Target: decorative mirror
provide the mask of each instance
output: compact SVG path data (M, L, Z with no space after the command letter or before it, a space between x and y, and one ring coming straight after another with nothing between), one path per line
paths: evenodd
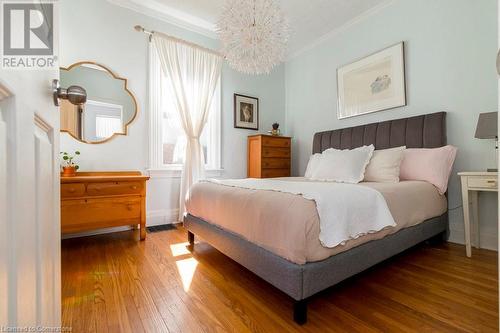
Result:
M66 100L61 100L60 110L61 118L61 132L66 132L79 141L87 143L102 143L108 141L115 135L127 135L127 128L137 115L137 103L135 97L127 87L127 80L116 75L105 66L92 62L78 62L67 68L61 68L60 75L60 83L62 87L79 86L85 89L87 93L87 101L82 105L75 105Z

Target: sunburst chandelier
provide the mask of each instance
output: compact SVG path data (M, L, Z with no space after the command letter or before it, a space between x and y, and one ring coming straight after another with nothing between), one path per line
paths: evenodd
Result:
M269 73L274 67L285 59L286 46L289 38L289 28L288 23L276 0L227 0L220 18L216 25L218 35L222 44L222 52L231 67L241 72L249 74L258 74Z

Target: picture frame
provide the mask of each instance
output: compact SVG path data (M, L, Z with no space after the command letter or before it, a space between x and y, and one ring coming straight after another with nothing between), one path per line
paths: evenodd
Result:
M337 113L338 119L343 119L369 113L407 106L404 46L404 42L400 42L337 69L337 90L338 102Z
M234 93L234 126L235 128L255 130L259 130L259 99L255 97L238 94Z

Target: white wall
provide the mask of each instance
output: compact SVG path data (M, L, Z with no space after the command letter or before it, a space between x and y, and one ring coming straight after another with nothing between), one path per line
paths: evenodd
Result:
M450 185L449 196L451 240L463 243L463 222L459 181L456 172L482 170L495 165L494 141L473 139L478 113L497 111L497 81L495 69L495 57L497 50L497 0L472 1L468 0L397 0L390 5L331 36L311 49L300 54L286 63L286 127L288 134L294 136L293 171L295 175L303 174L311 151L313 133L318 131L333 129L439 111L447 111L448 142L458 147L459 151ZM336 112L336 68L400 41L405 41L408 107L400 108L337 121ZM497 225L496 194L486 193L480 196L481 230L482 245L489 248L497 248Z
M67 66L77 61L88 60L104 64L121 76L129 79L129 87L138 100L139 115L129 128L129 135L116 137L108 143L95 145L81 144L66 134L61 134L61 151L81 150L81 156L79 160L82 170L140 170L145 172L148 167L147 72L147 36L132 29L137 23L149 29L160 31L209 47L217 48L217 41L132 11L111 4L104 0L61 0L61 44L60 60L61 66ZM284 69L280 67L268 76L248 76L240 74L225 66L222 75L222 164L223 170L222 177L244 177L246 173L246 136L257 132L233 128L233 93L241 93L258 97L260 102L260 131L266 131L274 121L284 123L285 106ZM154 178L149 181L147 198L148 224L172 222L176 218L177 211L180 179L176 178Z

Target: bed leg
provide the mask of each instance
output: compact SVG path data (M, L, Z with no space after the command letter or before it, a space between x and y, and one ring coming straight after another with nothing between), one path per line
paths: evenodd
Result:
M190 250L192 250L194 247L194 234L192 232L188 231L188 241Z
M307 321L307 300L303 299L304 300L295 301L293 308L293 314L294 320L297 324L302 325L306 323Z
M434 236L427 241L428 244L432 246L440 245L440 244L444 243L447 239L447 232L445 231L442 232Z

